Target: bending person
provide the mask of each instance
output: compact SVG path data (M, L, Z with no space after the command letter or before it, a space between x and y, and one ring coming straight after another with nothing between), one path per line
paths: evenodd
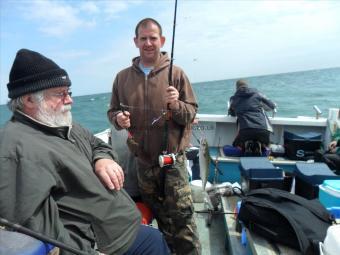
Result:
M89 254L98 254L94 247L97 245L99 252L106 254L169 254L167 245L159 231L150 227L140 225L140 214L131 198L123 189L124 176L121 167L117 164L111 147L85 129L72 121L71 106L73 102L70 90L71 82L65 70L60 68L55 62L34 51L22 49L17 54L10 72L8 87L9 105L14 114L0 133L0 217L22 225L32 230L43 234ZM71 253L61 250L62 255Z
M246 141L258 141L263 145L268 146L270 142L270 134L273 130L271 124L265 111L275 110L276 106L273 102L260 93L255 89L249 87L245 80L237 80L236 85L236 92L230 99L230 106L228 110L229 115L237 117L238 133L233 143L233 146L238 146L246 150L245 145Z

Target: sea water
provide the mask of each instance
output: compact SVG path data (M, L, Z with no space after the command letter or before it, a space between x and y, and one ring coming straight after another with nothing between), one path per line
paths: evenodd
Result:
M256 88L265 95L277 104L277 112L275 116L285 117L308 116L316 116L312 106L317 105L323 113L322 116L327 117L328 113L328 108L340 108L340 68L325 69L270 75L251 77L239 77L247 80L250 86ZM74 103L72 107L72 111L74 120L96 133L110 127L106 114L110 100L110 93L105 93L82 96L73 96ZM200 82L193 84L193 88L196 95L199 106L199 113L216 114L226 114L228 101L235 91L235 83L237 79L227 79L225 80ZM5 105L0 105L0 129L5 123L10 118L11 114ZM108 91L111 91L111 87L108 87Z

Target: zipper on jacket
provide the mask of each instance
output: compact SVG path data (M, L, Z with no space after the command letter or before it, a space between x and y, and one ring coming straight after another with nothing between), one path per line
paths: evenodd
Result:
M148 81L148 75L146 75L144 74L145 79L144 80L144 88L145 86L144 93L144 117L145 115L144 124L144 128L145 132L143 146L143 150L146 152L148 152L148 135L149 131L148 120L149 119L148 112L148 104L147 100L148 92L148 85L147 87Z

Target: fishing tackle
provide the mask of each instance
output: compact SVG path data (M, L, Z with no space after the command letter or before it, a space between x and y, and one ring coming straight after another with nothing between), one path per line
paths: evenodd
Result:
M176 161L176 155L172 153L168 154L162 155L159 156L159 163L160 167L169 166L173 165Z
M163 109L160 110L158 109L147 108L134 106L126 105L122 103L120 103L120 107L121 107L123 112L125 111L123 110L130 109L135 109L150 110L154 111L161 112L160 115L154 118L153 119L151 123L151 127L152 126L156 123L163 117L167 114L167 111Z
M155 123L156 123L164 116L167 114L167 111L163 111L160 116L159 116L156 118L154 118L151 124L152 127Z
M173 62L174 48L175 32L176 23L177 9L177 0L175 0L175 8L174 12L173 29L172 41L171 54L169 70L169 74L168 78L169 82L169 86L173 85L172 84L172 76Z
M137 106L125 105L127 104L120 103L121 110L122 109L126 110L129 109L133 109L148 110L153 111L164 112L165 110L163 109L149 108Z
M173 60L174 50L174 46L176 26L177 8L177 0L175 0L174 16L173 23L173 29L172 40L171 53L169 71L168 76L168 80L169 86L173 86L172 78ZM171 154L167 154L168 146L169 146L168 141L168 137L169 133L168 128L169 130L168 123L171 118L171 114L172 114L168 103L166 113L164 114L165 118L164 133L164 142L163 140L164 151L163 155L158 156L163 159L164 155L165 156L173 155ZM171 165L175 163L175 159L171 164L167 165ZM164 174L162 178L166 178ZM161 164L159 166L163 167Z

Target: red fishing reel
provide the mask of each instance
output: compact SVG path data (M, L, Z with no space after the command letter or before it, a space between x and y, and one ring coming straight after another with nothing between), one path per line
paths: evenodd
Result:
M172 153L168 154L160 155L159 158L159 163L160 167L169 166L173 165L176 161L176 155Z

